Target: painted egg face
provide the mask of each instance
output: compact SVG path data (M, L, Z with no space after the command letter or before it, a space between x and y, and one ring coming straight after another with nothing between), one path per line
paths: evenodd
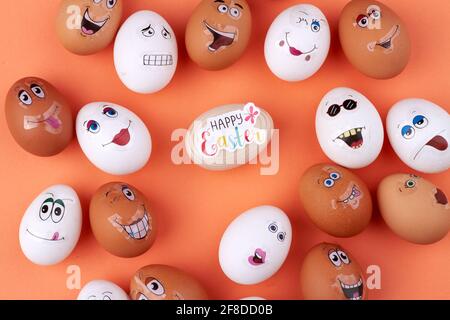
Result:
M301 178L300 185L300 198L307 214L314 224L323 231L335 237L351 237L363 231L369 223L372 215L372 202L370 193L365 183L358 177L347 169L337 166L325 164L318 164L308 169Z
M153 215L151 214L148 200L139 190L128 184L117 182L113 182L100 187L94 195L90 204L90 218L91 226L94 236L103 248L112 254L121 257L136 257L146 252L152 245L156 236L156 228Z
M450 166L450 151L449 147L450 135L450 118L448 113L442 108L435 104L425 100L419 99L407 99L399 102L392 107L389 112L387 118L387 131L390 142L394 150L401 160L410 167L418 171L429 173L436 173L446 171Z
M386 223L394 233L406 240L414 243L423 244L428 244L436 242L445 237L450 228L450 207L445 193L430 182L414 175L402 174L394 174L383 179L378 188L378 200L380 211Z
M336 88L325 95L318 108L316 115L316 133L322 149L329 158L340 165L350 168L361 168L367 166L376 160L382 149L384 138L384 134L383 125L379 114L374 106L365 96L354 90L347 88Z
M17 81L10 89L7 95L5 106L6 120L11 133L18 144L27 151L35 155L44 157L56 155L66 148L73 136L73 120L70 108L65 99L52 85L42 79L30 77Z
M82 213L79 199L75 191L68 186L62 185L55 185L42 192L31 204L26 211L23 217L20 225L19 234L20 245L25 256L34 263L40 265L53 265L62 261L70 255L77 243L80 235L82 223Z
M282 80L291 81L299 81L310 77L318 71L327 58L330 46L330 31L327 19L320 9L312 5L302 4L288 8L278 16L272 24L267 34L265 44L265 56L267 64L273 73Z
M114 59L116 70L122 82L132 91L145 94L159 91L166 87L172 79L177 68L178 56L178 49L175 34L171 27L165 19L156 13L151 11L139 11L128 18L119 31L116 40L114 50Z
M129 300L128 296L125 291L115 284L109 281L101 280L95 280L86 284L81 290L78 296L77 300L102 300L106 301L115 300Z
M408 63L410 55L410 42L408 32L405 25L396 14L387 6L377 1L367 0L353 0L346 5L341 14L339 25L339 33L342 48L349 61L360 71L370 77L382 79L391 78L401 73Z
M244 52L248 44L251 32L251 24L252 22L250 8L248 4L245 0L202 0L191 16L186 29L186 35L185 39L187 51L191 59L201 67L210 70L217 70L226 68L236 62Z
M189 275L180 270L173 267L162 265L150 265L139 269L131 280L130 289L130 295L132 300L207 300L208 296L200 283Z
M305 256L301 270L300 283L304 298L308 300L362 300L367 299L367 293L365 289L365 281L363 271L358 263L350 253L338 245L334 244L322 243L312 248Z
M81 55L87 55L95 53L107 47L113 40L119 26L122 14L122 0L62 0L60 5L56 22L56 28L58 37L65 48L73 53Z
M283 264L287 256L290 249L292 234L291 225L289 219L283 211L275 207L269 206L261 206L249 210L243 213L234 220L228 227L224 234L220 243L219 254L219 259L221 267L226 276L236 283L248 285L259 283L269 278L277 272Z
M147 128L140 118L132 112L125 108L112 103L97 102L91 103L82 108L78 114L76 124L77 135L79 143L84 153L93 164L101 170L107 173L115 175L123 175L133 173L144 167L148 162L151 152L152 144L150 134Z

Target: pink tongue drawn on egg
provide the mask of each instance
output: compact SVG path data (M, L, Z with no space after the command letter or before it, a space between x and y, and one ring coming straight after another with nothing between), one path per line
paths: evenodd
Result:
M59 233L57 232L55 232L52 238L53 241L59 240Z
M82 31L84 34L91 35L95 33L93 32L95 31L91 30L86 29L83 25L82 30Z
M290 53L295 56L299 56L304 53L301 52L301 51L293 47L290 47Z
M59 128L61 124L60 120L52 116L50 117L45 121L52 127L52 128L57 129Z
M359 293L358 292L354 292L353 294L353 298L358 298L359 297Z

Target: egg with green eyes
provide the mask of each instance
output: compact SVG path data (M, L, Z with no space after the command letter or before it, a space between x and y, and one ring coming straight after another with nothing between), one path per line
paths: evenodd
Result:
M96 167L105 172L114 175L124 175L136 172L143 168L147 163L150 157L152 148L152 142L150 134L145 124L137 115L126 108L112 103L102 102L94 102L85 106L79 111L76 122L76 129L78 141L83 151L87 157Z

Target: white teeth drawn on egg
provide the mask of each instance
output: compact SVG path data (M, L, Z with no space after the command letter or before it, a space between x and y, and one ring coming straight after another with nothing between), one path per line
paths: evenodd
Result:
M107 17L105 20L101 21L94 21L90 16L89 12L89 8L87 8L83 17L83 19L81 25L81 31L83 35L87 35L89 36L93 35L102 29L105 24L107 23L110 18L111 17Z
M108 219L116 228L119 232L126 232L126 239L141 240L147 238L151 231L151 227L150 226L151 220L143 204L144 211L144 215L138 218L136 217L131 218L133 221L129 224L121 224L122 218L119 214L113 215ZM140 216L140 213L135 214Z
M50 108L45 112L41 115L33 116L28 115L24 116L24 130L31 130L36 128L43 124L45 125L45 130L52 134L60 134L62 131L62 122L59 117L60 111L60 107L55 101Z
M147 54L143 56L143 65L146 66L172 66L174 61L173 60L173 56L170 54Z
M257 248L254 252L253 254L248 257L248 262L253 266L259 266L265 263L266 261L266 257L267 253L262 249L261 248Z
M360 190L355 183L351 182L348 187L344 194L339 197L339 199L338 203L342 203L344 206L349 205L353 208L351 209L357 209L359 206L360 200L363 196L363 194Z
M208 46L208 50L212 52L215 52L220 49L220 48L229 46L233 44L236 36L237 31L233 32L228 32L220 31L214 28L205 21L203 21L204 24L207 30L213 35L213 39L212 43Z
M363 130L367 129L365 127L358 127L351 129L344 132L334 139L333 142L340 140L346 143L350 148L354 149L358 149L362 147L364 142L364 138L362 134Z
M353 284L347 284L342 281L342 280L338 279L339 282L341 287L342 291L347 299L352 300L361 300L363 296L363 289L364 291L363 281L361 277L357 283Z
M39 236L32 232L27 228L26 231L27 233L36 238L42 240L46 241L55 242L64 241L65 239L64 237L60 237L59 232L55 232L52 237L53 238L48 238L41 236Z
M425 144L419 149L413 158L414 161L424 149L426 147L430 147L442 152L442 151L446 151L448 147L448 141L441 135L447 131L444 129L432 138Z

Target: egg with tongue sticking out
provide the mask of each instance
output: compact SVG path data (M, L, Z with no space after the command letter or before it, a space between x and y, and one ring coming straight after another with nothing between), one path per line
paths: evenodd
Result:
M91 162L101 170L114 175L122 175L134 173L146 165L149 159L151 153L152 145L150 133L144 123L136 114L125 108L112 103L98 102L88 104L80 110L77 117L76 126L78 141L83 151Z

